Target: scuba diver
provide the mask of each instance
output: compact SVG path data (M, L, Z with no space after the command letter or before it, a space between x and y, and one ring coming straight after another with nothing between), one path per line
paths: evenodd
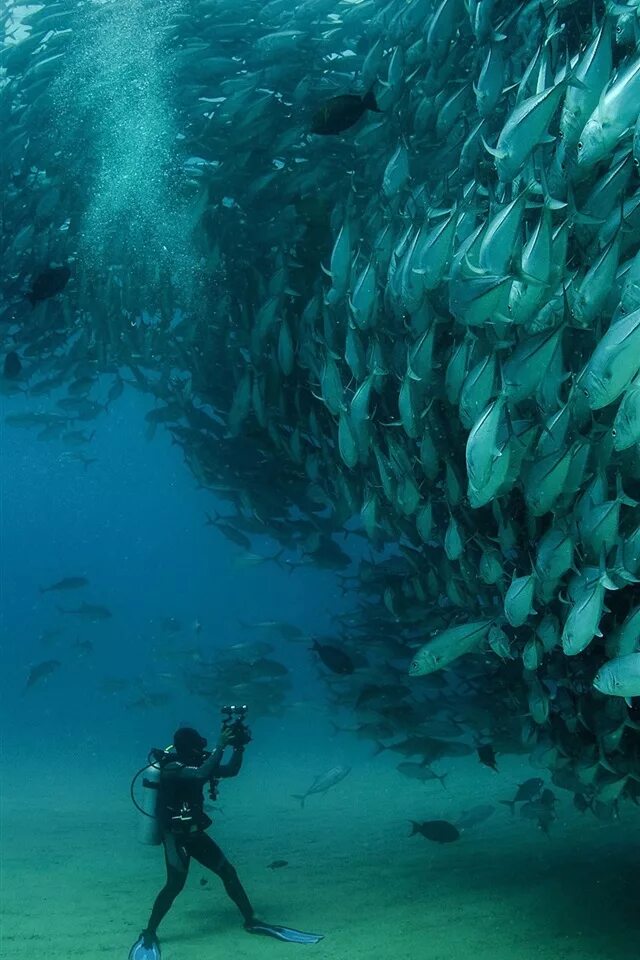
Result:
M217 780L236 776L241 769L245 746L251 741L251 734L244 721L247 707L223 707L224 721L215 749L211 752L206 751L207 740L191 727L181 727L174 734L172 746L163 751L154 749L150 752L149 764L133 778L131 793L135 805L150 820L142 838L144 843L163 844L167 874L165 884L156 898L147 925L129 951L129 960L160 960L160 946L157 935L158 926L185 885L191 858L218 875L228 895L241 912L246 932L266 935L290 942L317 943L323 936L263 922L255 918L254 910L234 868L218 845L206 832L213 822L204 810L203 788L209 783L211 800L217 798ZM133 785L142 772L150 774L142 780L148 798L147 809L138 805L133 795ZM233 752L228 762L221 762L226 747L231 747Z

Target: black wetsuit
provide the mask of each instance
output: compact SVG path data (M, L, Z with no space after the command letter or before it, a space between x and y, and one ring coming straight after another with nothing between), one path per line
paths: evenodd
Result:
M221 764L223 751L218 747L198 766L190 766L176 759L164 764L160 778L158 804L158 814L161 824L167 874L166 884L156 898L146 930L147 935L155 936L158 927L185 883L191 857L218 875L223 882L226 892L236 905L246 924L253 919L254 911L235 870L220 848L205 831L213 823L203 810L203 788L209 781L237 775L242 764L243 748L235 748L229 763ZM179 812L185 802L193 819L190 831L182 833L176 830L172 817Z

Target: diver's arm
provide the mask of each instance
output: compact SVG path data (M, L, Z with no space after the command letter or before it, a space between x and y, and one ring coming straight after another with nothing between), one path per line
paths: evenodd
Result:
M213 775L217 778L227 778L236 776L239 772L242 765L244 750L244 746L238 746L233 748L233 752L230 760L226 764L219 763L216 773Z
M230 743L233 734L229 728L225 728L221 732L215 748L209 757L198 766L183 764L178 761L167 765L162 772L165 777L196 781L203 784L219 776L220 763L225 749Z
M167 778L174 779L197 781L204 783L218 776L218 769L224 750L224 746L218 745L207 759L199 766L190 766L184 765L178 762L168 764L164 767L163 776Z

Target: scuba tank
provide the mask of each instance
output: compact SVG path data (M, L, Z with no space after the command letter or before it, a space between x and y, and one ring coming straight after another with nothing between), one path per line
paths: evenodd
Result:
M160 821L157 815L158 792L163 760L168 759L172 750L172 746L165 750L151 749L148 758L148 764L136 773L131 783L130 793L132 801L137 810L143 815L139 822L137 833L139 842L148 845L159 845L161 841L161 832ZM141 804L137 801L134 795L134 787L137 780L142 775L143 790Z

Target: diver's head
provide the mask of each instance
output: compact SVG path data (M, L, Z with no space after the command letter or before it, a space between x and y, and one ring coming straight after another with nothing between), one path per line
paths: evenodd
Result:
M207 740L198 733L194 728L188 727L181 727L174 733L173 740L173 745L179 760L192 763L202 761L202 756L207 744Z

